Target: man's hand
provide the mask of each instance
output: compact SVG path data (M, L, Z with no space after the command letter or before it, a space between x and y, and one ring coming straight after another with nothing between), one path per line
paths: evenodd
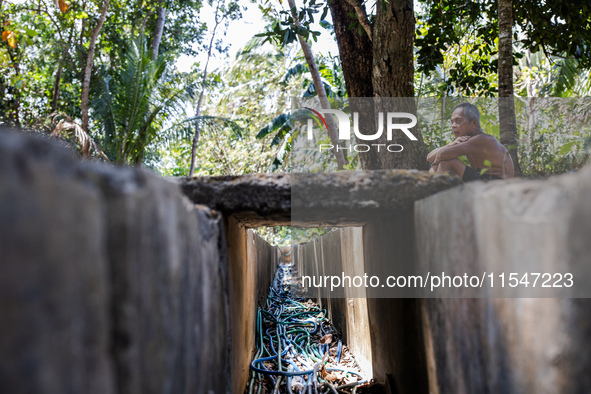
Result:
M470 138L470 136L461 136L449 144L447 145L450 146L454 146L464 142L467 142Z
M446 147L439 148L431 152L427 159L431 164L432 166L440 163L441 162L440 155L445 149L446 148L456 146L462 143L467 142L470 138L470 136L460 136L455 140L445 146ZM431 159L432 161L429 160Z
M427 161L431 163L432 166L439 163L440 161L438 157L441 150L445 148L455 146L464 142L467 142L470 138L470 136L461 136L456 139L448 144L442 147L434 149L435 150L431 151L427 157Z

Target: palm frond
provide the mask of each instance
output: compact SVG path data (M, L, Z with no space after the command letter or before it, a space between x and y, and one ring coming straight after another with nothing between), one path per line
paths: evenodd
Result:
M50 137L61 139L76 146L78 150L84 158L97 157L109 161L109 160L90 135L84 131L82 127L75 122L68 116L62 113L52 113L50 116L53 130L50 135Z
M191 131L191 126L194 126L199 123L200 130L206 130L208 127L211 128L229 127L237 139L241 141L243 138L243 133L244 129L234 121L226 117L214 116L201 115L196 117L187 118L173 126L170 130L181 130L186 132L186 137L191 138L193 134ZM189 125L189 128L182 128L183 125Z
M236 54L236 58L240 57L242 55L247 54L263 46L266 40L264 37L256 36L255 36L250 39L240 51Z
M122 67L111 77L107 75L102 76L99 86L100 91L97 98L93 103L93 108L105 139L115 160L120 163L138 163L143 159L146 148L152 143L158 140L163 118L173 112L183 92L172 84L167 84L165 75L166 65L166 58L162 56L155 59L150 58L145 37L141 36L131 41L125 55Z
M98 85L99 93L96 99L92 102L93 116L97 122L101 125L106 144L110 146L116 143L117 123L113 101L114 92L111 83L111 77L105 74L98 78Z
M259 139L263 138L268 135L274 132L285 130L291 130L291 113L283 113L278 116L272 120L264 127L257 133L256 138Z
M287 70L282 79L281 78L281 83L284 84L288 83L290 79L291 79L297 76L301 75L309 70L307 65L304 63L299 63Z
M301 96L304 98L315 97L317 94L316 89L314 83L310 82L304 91L303 95ZM336 95L332 89L331 85L329 84L324 80L322 80L322 83L328 97L335 98Z
M568 58L566 59L560 59L555 67L556 72L557 70L557 75L556 79L554 83L552 95L555 96L564 96L569 91L573 91L575 87L576 76L580 73L579 64L577 60Z

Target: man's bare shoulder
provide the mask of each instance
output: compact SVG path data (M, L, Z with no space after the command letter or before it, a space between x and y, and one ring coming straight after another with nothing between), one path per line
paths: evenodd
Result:
M469 141L473 144L492 146L495 146L500 144L496 137L492 135L484 133L474 136L470 137Z

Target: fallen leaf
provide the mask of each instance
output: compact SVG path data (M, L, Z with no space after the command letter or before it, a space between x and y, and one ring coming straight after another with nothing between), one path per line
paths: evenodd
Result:
M331 373L328 373L324 378L324 379L329 381L330 382L335 382L333 381L337 380L337 376Z
M332 342L332 338L333 338L332 334L327 334L322 338L320 342L322 345L326 344L330 344Z

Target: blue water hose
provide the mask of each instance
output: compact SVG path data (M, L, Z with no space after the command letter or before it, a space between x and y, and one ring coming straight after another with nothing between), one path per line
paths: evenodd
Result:
M342 349L342 342L340 339L338 342L337 352L336 356L335 361L337 364L340 362L341 353Z

